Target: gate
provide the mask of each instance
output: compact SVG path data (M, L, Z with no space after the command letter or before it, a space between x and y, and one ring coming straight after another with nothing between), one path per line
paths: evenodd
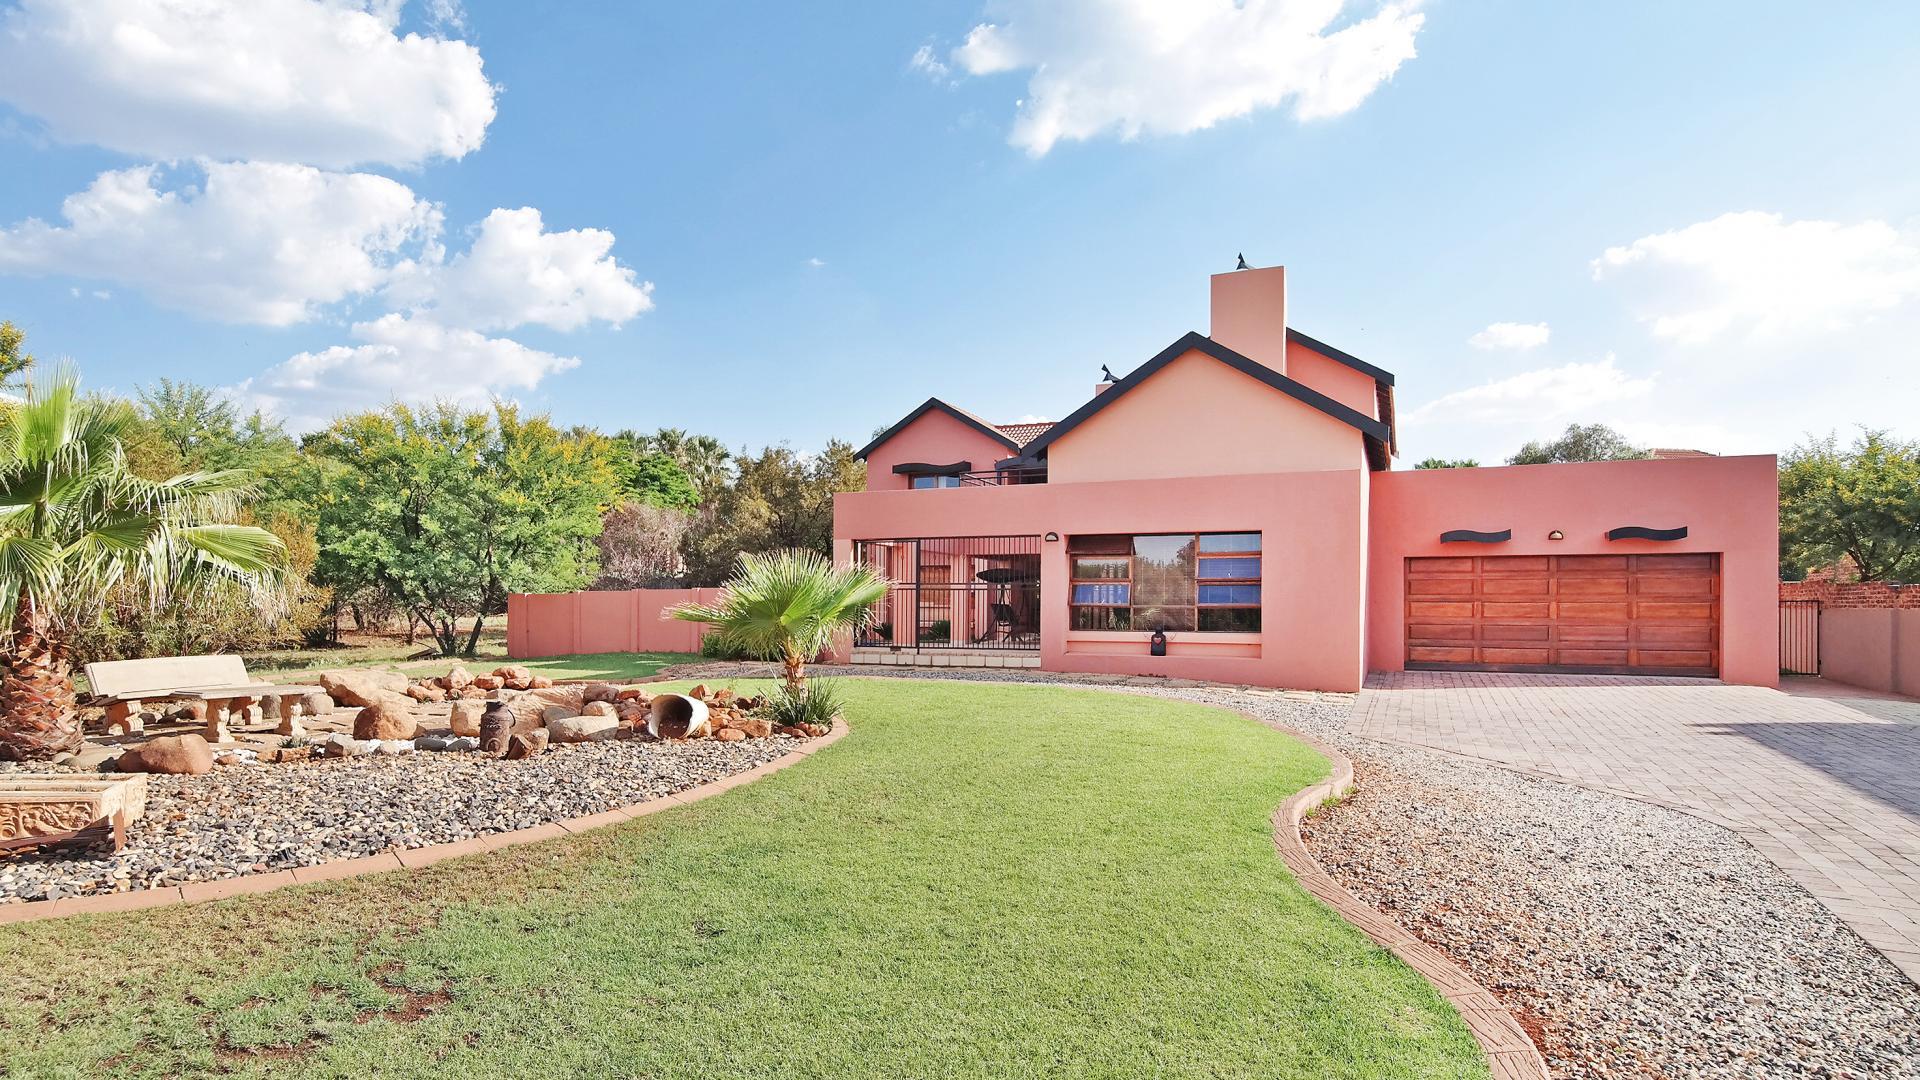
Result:
M1799 675L1820 675L1819 633L1820 623L1820 601L1812 599L1780 600L1780 669L1782 674Z

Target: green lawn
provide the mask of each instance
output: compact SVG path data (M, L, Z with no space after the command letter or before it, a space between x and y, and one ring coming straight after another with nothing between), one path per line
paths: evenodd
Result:
M445 673L457 663L478 674L489 672L504 664L517 664L556 679L594 679L617 681L644 678L669 665L699 660L697 654L662 652L588 654L538 658L509 659L504 656L473 658L437 658L414 661L400 659L406 654L396 650L350 649L317 651L302 654L300 663L289 663L286 654L271 658L272 662L258 672L262 677L281 682L292 682L321 670L361 666L391 667L416 676ZM255 662L249 658L249 672L256 672Z
M0 1073L11 1077L204 1074L348 1076L911 1077L1484 1077L1487 1067L1462 1022L1425 982L1298 889L1273 851L1270 815L1287 794L1325 774L1326 762L1306 747L1224 711L1133 696L1016 685L847 680L851 736L793 768L713 800L585 835L399 873L206 905L0 928Z

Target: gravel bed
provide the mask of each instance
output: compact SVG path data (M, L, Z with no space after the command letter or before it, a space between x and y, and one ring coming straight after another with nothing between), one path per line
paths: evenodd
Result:
M1355 763L1356 789L1349 798L1309 820L1306 835L1315 857L1352 892L1447 953L1500 998L1532 1032L1556 1078L1920 1078L1920 990L1792 879L1734 834L1716 825L1669 809L1436 752L1359 738L1346 732L1353 696L1170 686L1163 681L984 670L880 671L862 667L848 674L1087 685L1234 707L1335 745ZM740 674L741 666L701 665L699 675Z
M422 752L320 760L306 763L221 765L201 776L151 775L146 814L130 828L127 847L116 856L101 848L77 853L29 854L0 859L0 904L165 886L281 870L459 840L597 813L684 790L749 769L793 750L793 739L775 738L725 742L702 740L678 744L624 740L561 745L525 761L504 761L474 753ZM49 770L0 764L0 772Z

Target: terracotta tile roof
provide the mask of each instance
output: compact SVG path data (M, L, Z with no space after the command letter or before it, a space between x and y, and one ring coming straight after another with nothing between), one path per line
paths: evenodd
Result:
M1715 457L1719 455L1704 451L1692 449L1666 448L1653 448L1648 451L1652 458L1662 460L1671 459Z
M1022 447L1052 428L1055 422L1051 421L1042 421L992 425L998 430Z

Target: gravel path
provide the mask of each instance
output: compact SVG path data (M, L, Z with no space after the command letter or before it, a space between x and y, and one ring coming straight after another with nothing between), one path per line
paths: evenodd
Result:
M1335 745L1356 763L1355 794L1309 821L1306 837L1317 859L1351 891L1443 950L1498 996L1533 1032L1556 1078L1920 1078L1920 990L1794 881L1739 838L1716 825L1667 809L1431 751L1362 739L1347 733L1352 696L1175 687L1124 678L1100 679L986 671L879 672L861 668L849 673L1055 683L1148 693L1236 708ZM699 674L741 674L740 667L708 665Z
M285 765L223 765L200 777L150 775L147 813L130 828L128 846L120 853L29 854L0 860L0 904L229 878L448 842L588 815L670 794L749 769L794 749L790 738L654 743L626 740L561 745L525 761L504 761L473 753L426 752L333 759ZM0 772L48 770L0 764Z

